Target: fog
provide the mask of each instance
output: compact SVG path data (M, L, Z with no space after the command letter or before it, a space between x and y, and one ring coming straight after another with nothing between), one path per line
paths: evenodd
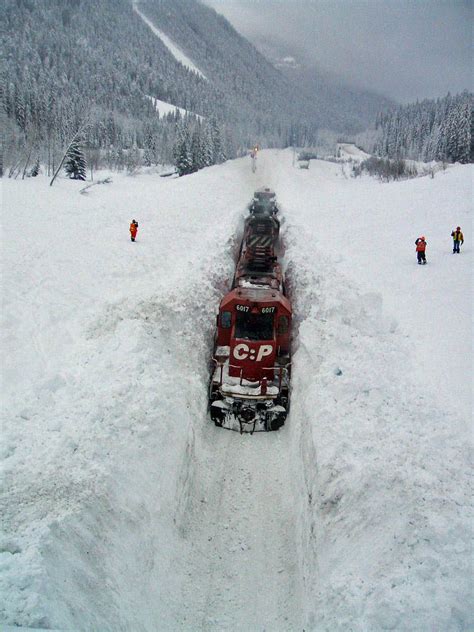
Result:
M225 16L241 34L248 38L262 51L294 56L301 63L335 74L356 85L375 91L402 102L444 96L449 90L453 93L472 88L472 40L473 4L471 0L240 0L205 0L206 4Z

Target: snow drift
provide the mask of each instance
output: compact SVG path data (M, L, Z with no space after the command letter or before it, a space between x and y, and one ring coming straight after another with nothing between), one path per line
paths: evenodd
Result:
M255 175L245 158L180 179L113 176L113 183L79 196L80 183L61 180L52 189L45 178L3 182L4 196L16 233L4 233L3 338L4 359L3 458L2 620L10 625L100 630L292 630L467 629L472 623L468 606L471 595L469 557L470 520L467 483L470 404L471 250L468 231L461 256L450 255L449 233L453 225L469 225L472 168L457 166L430 178L383 185L367 178L347 179L340 165L313 161L309 171L293 169L291 152L262 152ZM233 271L234 241L253 190L263 185L272 186L281 202L287 265L297 315L291 414L280 432L246 437L216 429L207 416L208 363L216 309ZM421 229L428 238L428 267L418 269L412 242ZM137 243L130 243L127 231L132 216L140 223ZM383 243L374 248L373 235L383 227Z

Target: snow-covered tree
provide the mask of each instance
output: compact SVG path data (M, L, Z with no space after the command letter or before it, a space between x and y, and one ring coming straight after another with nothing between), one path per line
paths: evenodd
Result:
M225 156L223 150L222 142L221 133L219 126L215 117L212 117L210 121L210 127L212 142L212 146L213 164L219 164L225 160Z
M38 175L40 171L40 160L38 156L30 172L30 176L33 177L39 176Z
M66 172L71 179L84 180L86 179L86 163L84 153L79 138L76 138L70 145L65 157L64 168Z
M213 142L212 131L208 121L205 121L202 127L202 162L204 167L213 165L214 147Z
M377 117L376 126L379 131L379 137L376 141L375 146L368 149L388 158L407 158L430 161L434 159L453 162L469 162L472 158L472 131L473 95L467 92L454 96L449 94L441 100L426 100L411 104L383 113Z
M126 161L126 168L129 173L133 173L138 168L141 163L141 158L140 151L135 143L127 152Z
M193 164L191 150L191 140L189 128L187 122L185 121L178 127L174 151L174 163L180 177L181 176L191 173L193 169Z

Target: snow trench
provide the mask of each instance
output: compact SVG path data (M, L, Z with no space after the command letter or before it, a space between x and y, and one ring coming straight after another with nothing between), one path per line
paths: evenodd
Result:
M49 444L49 459L39 474L32 504L43 493L48 504L54 494L58 518L50 522L47 505L38 547L19 551L19 556L34 556L36 572L25 577L30 600L23 602L24 588L17 580L21 558L11 563L15 597L6 607L6 619L20 625L83 630L212 630L235 629L236 621L245 629L292 630L300 626L301 597L296 539L298 517L294 510L294 481L288 430L253 437L215 428L207 414L208 367L218 303L231 284L237 242L231 238L225 245L225 256L207 255L191 277L173 290L159 291L136 304L131 298L107 304L87 323L84 340L63 372L68 378L48 385L45 397L54 400L54 415L42 436ZM26 402L23 415L30 420L38 403ZM12 488L8 502L23 502ZM84 481L76 479L83 461ZM60 477L57 472L59 462L63 467Z
M102 288L114 292L67 324L60 371L44 360L44 379L29 391L11 420L3 450L6 486L1 509L6 535L0 543L2 609L0 619L13 625L74 630L243 630L254 631L335 630L466 630L474 625L469 608L471 590L469 498L465 482L469 450L455 434L459 425L449 411L434 407L430 393L415 380L409 343L400 327L386 315L378 292L361 292L315 245L292 203L288 184L282 226L287 274L295 318L291 411L280 432L244 435L215 428L207 414L208 365L218 303L232 280L236 242L228 236L238 232L238 213L216 214L215 224L204 230L189 253L185 246L201 221L193 204L182 203L212 191L207 206L213 210L215 174L222 173L227 196L247 198L251 186L273 185L278 197L287 166L283 159L273 182L262 160L254 180L242 185L237 176L249 163L213 168L166 185L160 192L169 208L154 236L164 253L187 253L183 271L154 255L146 241L116 264L124 246L112 243L111 270ZM112 276L127 273L136 284L137 293L117 299ZM58 266L54 264L37 279L44 296L50 285L57 293ZM179 213L188 212L187 234L174 235L173 201ZM70 280L54 312L84 303L67 304ZM141 279L161 265L156 286ZM35 346L54 339L54 330L34 340ZM151 208L156 191L151 190L142 202ZM182 239L177 249L165 250L170 239ZM86 255L78 263L88 283ZM34 319L36 303L26 304ZM27 285L22 302L32 293ZM45 317L39 328L50 326Z
M47 623L77 629L211 630L234 629L236 620L247 629L257 629L266 624L277 630L294 630L299 573L295 558L296 517L292 505L293 493L287 438L276 433L255 438L215 428L207 416L207 360L211 349L215 312L224 283L223 276L205 267L201 274L204 291L197 296L202 307L201 314L192 287L183 287L170 305L170 297L156 297L128 312L124 305L114 306L90 330L90 336L107 336L113 345L121 328L136 327L133 338L142 341L131 350L134 356L147 349L147 367L141 380L141 393L146 385L160 384L161 390L149 404L146 425L127 460L134 470L116 468L106 491L79 513L53 526L42 552L45 571L44 598L53 617ZM177 336L172 334L176 324L185 313L195 315ZM170 384L168 399L166 380L157 371L182 380L182 386ZM169 455L169 462L156 463L156 454ZM157 469L167 471L166 484ZM229 242L229 260L236 246ZM163 441L174 446L166 451Z
M289 225L286 232L288 273L295 313L294 370L291 414L281 432L249 436L214 428L207 416L207 364L214 324L214 309L221 296L227 270L215 271L215 264L200 270L202 284L209 278L201 312L190 286L180 288L175 297L155 297L135 307L116 305L90 328L89 336L104 336L114 345L121 328L137 327L132 355L142 357L141 397L157 383L161 391L135 409L136 421L144 409L151 411L128 452L126 466L114 467L106 488L92 497L88 507L52 527L41 550L45 578L40 592L51 614L39 622L64 628L118 630L233 630L237 620L242 629L376 630L426 628L426 624L461 630L469 615L464 604L452 610L459 584L453 584L453 594L447 594L441 577L447 573L460 582L468 581L465 534L460 521L436 526L422 508L426 505L452 506L453 517L465 499L453 476L460 455L445 449L444 435L449 434L449 419L433 433L429 404L408 379L400 384L407 360L396 324L384 317L380 295L362 295L319 257L320 271L316 275L296 246L298 229ZM450 529L453 546L451 567L442 560L443 528ZM188 312L196 315L175 336L176 323ZM119 420L125 427L134 410L129 407ZM229 267L235 246L228 242Z

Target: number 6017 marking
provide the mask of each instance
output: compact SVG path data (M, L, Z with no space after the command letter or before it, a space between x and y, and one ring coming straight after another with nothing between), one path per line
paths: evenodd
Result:
M275 309L275 307L263 307L261 311L263 315L264 314L274 313Z

